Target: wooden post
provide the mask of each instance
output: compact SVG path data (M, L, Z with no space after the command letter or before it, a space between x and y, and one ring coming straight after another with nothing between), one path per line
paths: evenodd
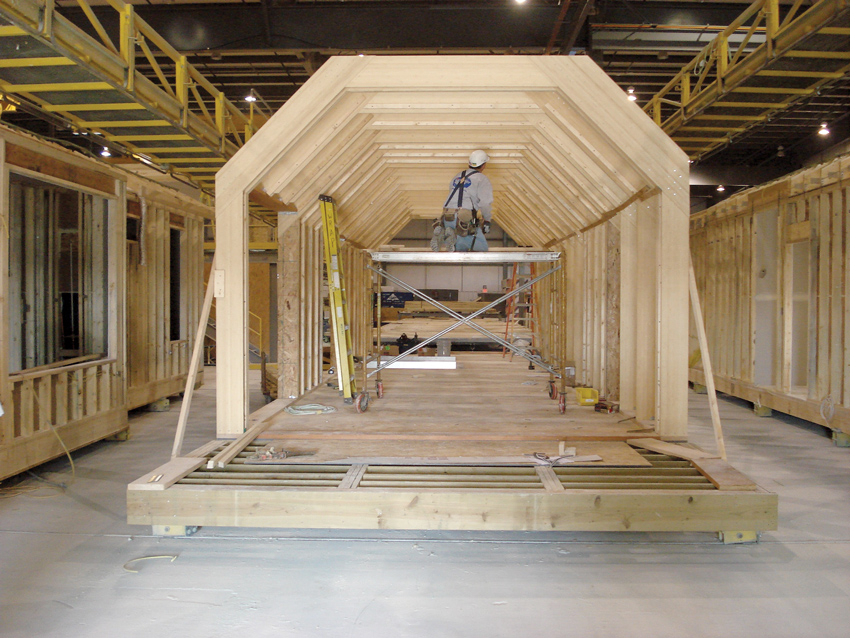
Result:
M727 459L715 387L706 334L701 308L692 259L689 258L689 285L691 306L695 322L705 377L705 383L707 388L712 424L719 455L723 461Z
M6 169L5 154L6 145L4 140L0 140L0 325L4 331L4 335L9 335L9 314L8 310L9 290L9 252L10 230L10 197L8 173ZM9 346L0 347L0 402L3 406L4 415L0 417L0 445L12 438L12 433L13 418L11 412L11 390L8 378L9 364ZM7 338L3 341L8 343Z
M687 198L685 194L660 195L658 224L657 275L656 338L657 356L656 363L658 375L656 421L659 436L669 440L687 440L688 400L687 374L688 354L688 265L690 261L689 247L687 241L689 221L687 209L673 202L675 196Z
M172 453L172 458L180 456L183 441L192 400L195 383L200 365L204 342L205 328L209 318L214 291L214 277L211 275L208 282L201 314L196 333L189 370L186 382ZM211 267L211 273L215 271L216 261L214 255Z
M300 279L301 259L301 223L284 224L279 222L278 267L278 397L285 399L295 398L301 394L301 386L299 382L299 372L301 364L301 307L302 303Z
M211 278L220 284L214 294L216 298L217 356L217 436L221 438L241 435L246 428L248 403L247 376L248 362L247 329L248 325L247 304L247 239L248 233L247 194L237 185L224 185L217 181L216 222L217 245L216 250L216 269L211 271Z

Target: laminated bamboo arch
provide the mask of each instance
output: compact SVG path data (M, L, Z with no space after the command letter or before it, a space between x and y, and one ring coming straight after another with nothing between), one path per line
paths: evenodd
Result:
M296 212L279 216L280 234L290 238L284 261L304 263L317 253L315 233L320 224L318 195L332 195L339 206L341 233L354 248L377 248L391 239L411 218L435 218L445 196L447 182L475 148L485 148L491 157L487 172L495 187L494 219L520 244L563 251L564 287L581 285L570 279L570 267L588 258L586 249L600 227L615 223L620 243L619 366L621 405L646 423L653 421L660 437L686 439L688 306L688 162L685 154L587 57L468 56L374 57L332 57L218 173L216 185L217 265L224 288L218 290L219 368L217 419L219 437L240 434L247 425L247 197L257 187L289 204ZM320 321L320 308L313 302L308 308L292 309L290 341L310 337L304 321ZM297 386L307 390L318 382L312 373ZM297 305L297 284L288 298Z

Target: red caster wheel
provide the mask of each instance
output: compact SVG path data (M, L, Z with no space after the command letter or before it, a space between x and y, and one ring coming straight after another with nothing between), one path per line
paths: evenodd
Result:
M565 414L566 410L566 401L565 394L560 394L558 401L559 413L561 414Z
M384 392L383 383L379 380L376 384L376 390L377 398L383 398Z
M558 396L558 392L556 388L556 385L554 381L549 381L549 398L555 400Z
M355 408L358 413L363 413L367 411L369 404L369 393L363 392L357 395L355 399L354 404Z

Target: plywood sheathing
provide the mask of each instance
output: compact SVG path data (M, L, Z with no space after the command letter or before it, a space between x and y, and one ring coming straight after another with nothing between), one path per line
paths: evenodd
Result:
M387 243L411 218L435 218L445 198L447 182L475 148L485 148L492 158L487 170L495 189L494 219L521 245L549 245L564 252L564 262L585 265L591 257L604 269L606 258L605 224L593 227L615 210L616 219L630 218L620 238L634 248L621 254L621 289L635 296L628 307L621 307L621 323L635 324L620 336L620 388L640 418L656 422L661 437L685 438L686 390L683 382L687 342L687 158L589 58L475 57L365 57L331 58L217 175L218 265L226 274L225 303L220 302L218 359L224 378L218 398L218 434L241 434L246 421L246 274L247 193L258 187L292 205L298 212L281 218L282 224L299 223L308 233L319 228L318 194L332 195L339 206L339 230L352 246L371 248ZM600 305L594 328L600 339L586 345L573 317L566 316L553 347L560 359L567 360L570 348L592 348L596 375L604 358L605 308ZM603 234L589 248L588 239L598 232ZM606 281L594 288L604 295Z
M705 303L703 309L717 389L766 407L797 416L846 433L850 433L850 327L848 316L850 293L850 225L848 221L850 157L843 156L824 164L809 167L771 183L740 193L692 218L691 245L698 288ZM694 354L690 380L703 385L705 377L695 354L697 347L693 337L690 348Z

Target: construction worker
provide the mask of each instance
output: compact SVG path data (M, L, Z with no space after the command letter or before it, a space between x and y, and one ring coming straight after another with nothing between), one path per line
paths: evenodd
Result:
M442 217L434 222L433 237L431 241L431 249L438 252L442 246L448 251L487 251L488 247L485 235L489 232L492 216L493 192L491 182L483 173L489 157L484 150L476 150L469 156L469 168L457 174L452 180L449 195L444 205Z

